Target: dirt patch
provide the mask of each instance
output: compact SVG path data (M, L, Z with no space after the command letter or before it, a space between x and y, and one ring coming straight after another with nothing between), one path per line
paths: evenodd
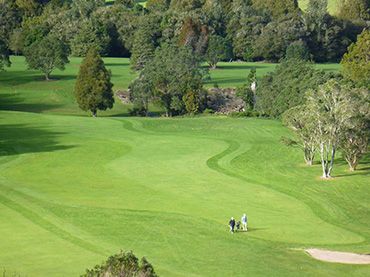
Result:
M352 264L370 264L370 255L364 254L359 254L344 252L340 252L324 250L316 249L306 249L305 251L314 258L322 261L335 263Z

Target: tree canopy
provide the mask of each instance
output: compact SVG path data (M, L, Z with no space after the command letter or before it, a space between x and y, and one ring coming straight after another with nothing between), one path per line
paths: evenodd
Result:
M370 89L370 35L370 31L365 29L358 37L357 42L351 45L348 49L348 53L345 54L341 62L342 66L342 72L345 77L353 81L359 85L368 87Z

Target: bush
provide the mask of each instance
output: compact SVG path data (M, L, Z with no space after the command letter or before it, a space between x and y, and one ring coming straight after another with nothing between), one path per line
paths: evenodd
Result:
M140 264L137 257L131 252L125 252L121 251L120 253L113 256L109 257L107 261L100 265L96 265L93 269L88 269L85 274L82 275L82 277L114 277L118 276L135 277L157 277L157 276L151 264L144 258L141 259Z

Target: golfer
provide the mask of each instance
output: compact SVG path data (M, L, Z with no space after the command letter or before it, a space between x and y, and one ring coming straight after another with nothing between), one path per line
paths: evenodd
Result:
M235 220L232 216L229 222L230 232L233 233L234 233L235 224Z
M243 230L246 231L247 231L247 221L248 221L246 213L245 215L244 213L241 219L242 225Z

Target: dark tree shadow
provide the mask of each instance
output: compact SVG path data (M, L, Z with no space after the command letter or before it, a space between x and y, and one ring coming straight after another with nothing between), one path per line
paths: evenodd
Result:
M54 132L38 127L22 124L11 124L7 125L0 125L0 156L8 156L28 153L51 152L70 149L76 146L70 145L62 145L58 143L56 138L66 133L58 132Z
M130 65L130 63L128 62L126 63L105 63L105 66L108 67L129 67Z
M57 104L35 103L36 104L29 103L25 103L25 98L18 95L12 94L2 94L4 93L0 94L0 110L15 111L34 112L38 113L60 107L61 106Z
M225 84L230 84L235 85L235 83L243 83L245 82L245 78L211 78L208 80L206 80L205 84L211 84L216 83L220 85Z
M226 64L218 65L216 69L214 69L215 71L220 70L250 70L254 68L257 69L268 68L275 69L270 65L272 64L267 64L265 65L261 64L251 65L243 64L229 63L231 64ZM210 68L208 66L204 66L206 69L207 67Z
M27 84L31 82L43 82L47 83L49 81L46 81L44 75L40 72L23 70L25 71L5 71L1 73L0 78L0 85L9 86L23 85ZM75 79L77 77L74 75L69 75L51 74L51 81L66 81Z

